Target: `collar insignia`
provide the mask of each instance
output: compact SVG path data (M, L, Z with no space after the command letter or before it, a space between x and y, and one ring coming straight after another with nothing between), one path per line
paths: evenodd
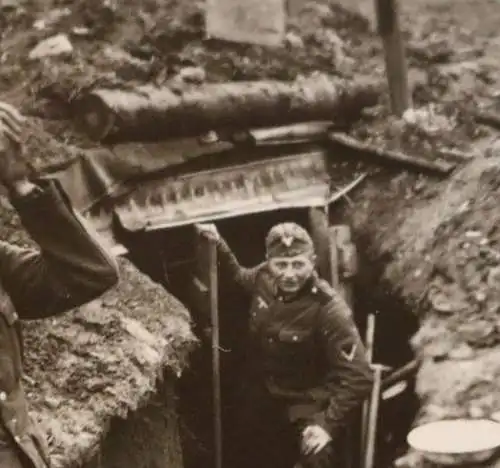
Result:
M261 297L259 295L257 299L258 303L258 308L260 309L267 308L268 306L268 305L264 299Z

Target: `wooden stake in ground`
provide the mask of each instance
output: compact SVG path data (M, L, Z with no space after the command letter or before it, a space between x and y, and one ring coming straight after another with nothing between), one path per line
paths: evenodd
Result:
M375 7L378 25L378 31L383 41L386 69L391 100L392 111L395 115L400 116L411 106L411 98L408 86L407 67L405 49L400 26L397 0L375 0Z
M200 310L209 316L209 326L211 338L212 358L212 387L213 409L214 447L214 468L222 468L222 413L221 390L220 348L219 306L218 295L218 271L217 248L214 241L207 239L199 234L199 225L194 226L198 234L197 239L198 243L197 247L197 275L194 279L195 288L193 290L193 295L200 307Z
M366 444L363 462L362 467L365 468L374 468L375 459L376 441L379 409L380 401L382 378L383 373L386 367L380 364L373 364L374 374L374 382L371 393L369 406L367 428L366 427L367 432L365 436L365 442Z
M351 81L322 75L292 82L270 81L240 82L206 84L177 93L166 87L145 86L128 89L97 89L81 97L76 104L75 112L83 130L95 140L116 142L137 141L159 141L171 138L194 137L205 134L210 131L234 131L277 126L301 122L324 120L354 120L358 118L362 109L376 104L380 95L381 84L370 80L360 79Z
M366 330L365 337L365 344L367 353L366 357L370 364L373 362L374 346L376 315L375 313L370 313L367 318ZM361 433L360 442L361 440L361 453L364 454L366 450L366 437L368 424L369 404L368 398L363 404L362 410Z

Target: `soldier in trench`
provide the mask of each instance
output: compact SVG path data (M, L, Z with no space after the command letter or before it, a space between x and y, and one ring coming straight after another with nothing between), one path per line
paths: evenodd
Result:
M118 272L116 263L84 225L78 215L72 210L64 193L56 181L49 178L33 178L22 156L21 131L24 119L14 107L0 102L0 182L4 187L26 230L38 245L38 249L21 248L0 240L0 468L46 468L50 466L47 446L43 436L30 418L22 383L22 340L19 319L42 319L58 314L83 304L97 297L116 284L118 280Z
M350 416L368 395L372 384L372 374L363 345L347 304L327 283L319 278L315 270L315 255L313 241L305 229L294 223L281 223L271 228L266 239L266 260L254 268L243 268L215 227L201 226L202 234L216 242L220 258L237 282L252 295L249 323L249 329L242 383L242 398L236 406L237 417L231 431L234 439L230 466L241 468L331 468L337 459L335 442L349 423Z

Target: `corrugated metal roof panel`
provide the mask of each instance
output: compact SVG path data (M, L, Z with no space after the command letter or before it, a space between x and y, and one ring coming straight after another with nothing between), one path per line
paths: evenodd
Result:
M161 229L183 225L285 208L313 206L329 203L330 187L324 152L316 151L254 162L242 165L191 173L165 179L144 182L131 194L115 204L115 213L125 229L132 231Z

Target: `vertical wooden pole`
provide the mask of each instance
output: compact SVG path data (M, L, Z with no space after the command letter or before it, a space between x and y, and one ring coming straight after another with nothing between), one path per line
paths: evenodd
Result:
M212 338L213 395L214 419L215 458L215 468L222 468L222 420L220 368L220 337L218 293L217 247L214 241L210 241L209 248L209 287L211 316Z
M197 233L197 272L193 279L193 287L192 292L193 300L199 310L210 317L210 329L212 360L212 396L214 440L214 468L222 468L223 456L222 412L221 393L220 343L219 306L218 296L219 292L217 248L215 241L209 239L199 233L199 225L194 225Z
M366 444L363 463L363 468L373 468L375 459L376 438L377 432L378 413L380 401L382 378L382 373L385 367L377 363L374 367L374 383L372 390L369 408L368 421L366 439Z
M326 206L309 207L309 223L311 235L315 245L317 260L317 267L320 276L329 282L335 287L337 282L337 265L332 263L330 241L328 207Z
M370 313L367 318L367 324L365 338L365 344L367 352L367 359L371 364L373 360L374 341L376 320L376 316L374 313ZM369 405L369 400L366 400L363 405L362 410L361 433L361 447L361 453L364 454L366 449L366 437L368 425Z
M331 228L331 236L335 241L338 260L337 260L338 289L347 303L352 309L354 306L354 302L352 280L357 273L358 263L356 248L352 241L350 227L346 225L338 225Z
M399 10L397 0L375 0L375 7L379 33L383 42L386 70L391 101L392 112L397 116L401 116L406 110L412 106L410 93L408 87L408 78L406 57L399 19Z
M357 260L356 249L351 240L351 231L349 226L345 225L339 225L330 227L330 251L332 268L335 272L336 282L334 286L344 299L352 311L354 310L354 300L352 279L357 272ZM354 436L352 424L346 428L345 435L345 448L343 456L343 467L350 468L354 465L353 455L358 445L354 443Z

